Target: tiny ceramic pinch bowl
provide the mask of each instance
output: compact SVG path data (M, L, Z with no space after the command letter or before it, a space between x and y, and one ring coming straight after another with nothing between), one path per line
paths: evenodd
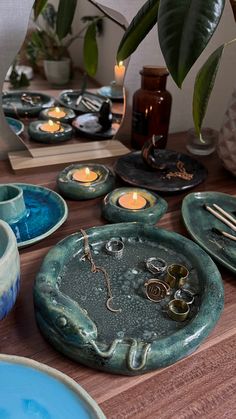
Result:
M168 205L166 201L158 195L151 192L145 189L132 187L125 187L116 189L111 192L105 197L103 202L102 213L104 218L111 222L119 223L120 222L136 222L143 222L147 224L153 225L166 213ZM130 209L124 208L119 205L119 199L124 195L129 193L136 193L143 197L147 202L145 208L136 210L137 209Z
M104 195L113 189L115 184L115 178L111 171L107 167L103 165L97 164L72 164L60 172L57 179L57 184L60 192L64 197L75 200L83 200L92 199ZM87 167L91 171L96 172L98 176L96 180L92 181L84 182L79 182L73 179L73 175L76 171Z
M75 112L71 109L63 107L60 107L60 111L64 112L65 114L65 116L61 117L57 118L59 117L51 116L53 115L49 113L55 109L55 107L50 107L52 108L43 109L40 113L39 118L43 119L44 120L49 120L49 119L57 122L59 121L63 123L69 123L76 117Z
M37 142L49 144L59 143L67 141L71 139L73 133L73 129L70 125L65 123L61 123L61 130L59 130L55 132L46 132L41 130L40 127L41 125L45 124L45 120L36 120L38 121L34 121L29 124L28 132L31 139Z
M0 220L0 320L2 320L9 312L12 308L16 300L18 293L20 285L20 259L15 236L12 230L8 224L2 220Z

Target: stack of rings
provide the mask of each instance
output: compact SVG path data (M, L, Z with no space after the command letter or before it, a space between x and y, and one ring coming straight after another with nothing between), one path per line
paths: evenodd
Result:
M121 259L123 255L124 245L125 244L121 241L116 239L112 239L108 241L105 246L106 252L110 255L118 259Z

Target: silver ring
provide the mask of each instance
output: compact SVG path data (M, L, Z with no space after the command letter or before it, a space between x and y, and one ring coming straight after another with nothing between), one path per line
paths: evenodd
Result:
M122 258L124 248L124 244L122 241L114 239L112 239L106 243L105 247L106 251L108 254L113 256L117 258L118 259Z
M174 298L178 300L182 300L186 302L189 306L190 305L193 303L194 299L194 293L191 291L187 289L182 289L184 288L177 290L174 295Z
M159 276L157 275L161 275L165 273L167 269L167 264L164 259L154 257L150 257L152 258L147 259L146 264L147 269L153 274Z

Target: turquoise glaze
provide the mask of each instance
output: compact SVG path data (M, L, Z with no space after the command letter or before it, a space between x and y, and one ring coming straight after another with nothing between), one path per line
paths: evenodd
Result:
M24 130L24 124L20 121L14 118L8 117L6 117L6 120L9 125L13 131L14 131L16 135L20 135Z
M0 374L2 384L0 394L0 418L3 419L99 419L105 419L104 415L93 399L74 381L65 375L56 370L29 359L2 355L0 358Z
M0 184L0 218L10 224L18 221L26 215L26 209L22 189L15 185L11 184Z
M71 139L72 137L73 131L72 127L68 124L64 123L61 123L61 127L63 130L52 133L50 132L45 132L40 130L40 126L46 122L45 120L38 120L30 123L28 128L28 132L31 139L37 142L39 142L49 144L49 143L54 144L60 143Z
M164 215L167 210L168 205L166 201L157 195L147 190L140 188L132 187L134 188L124 188L126 187L116 189L108 194L104 199L103 203L102 212L103 215L108 221L116 223L125 222L131 222L135 221L142 222L148 224L154 224ZM123 195L127 193L132 193L136 192L146 199L147 203L146 207L144 209L136 210L132 210L120 207L118 202L119 198Z
M103 165L97 164L77 164L77 163L69 166L64 169L59 174L57 179L57 183L60 193L65 197L70 199L79 200L83 200L92 199L104 195L113 189L115 184L115 177L109 169ZM73 179L73 173L77 170L87 167L98 174L98 178L94 181L85 183L79 182Z
M236 209L236 197L227 194L213 191L215 192L200 192L188 194L184 199L182 205L182 214L185 226L193 239L218 262L236 274L236 242L230 239L215 233L212 229L213 228L235 235L231 228L215 217L203 207L207 205L213 208L212 203L216 204L235 217L234 213Z
M63 198L55 192L47 188L40 186L28 184L23 184L9 184L9 186L15 186L23 191L23 197L26 209L26 214L17 221L11 222L9 223L16 237L19 248L31 245L43 239L51 234L59 228L66 220L68 213L68 208Z
M11 229L8 224L1 220L0 221L0 320L2 320L9 312L13 306L17 297L19 291L20 283L20 262L19 255L17 247L16 239Z
M61 108L59 109L67 114L63 117L61 118L52 117L51 115L48 115L49 112L55 109L55 107L50 107L52 108L48 108L41 111L39 117L40 119L47 120L59 121L65 123L70 123L76 116L75 112L71 109L63 107L59 107Z
M86 231L93 260L96 265L105 269L109 276L112 293L112 307L122 311L114 313L108 310L106 305L108 296L106 282L102 272L92 272L89 260L82 258L86 251L84 235L78 232L69 236L60 242L49 251L37 275L34 288L34 303L37 322L41 331L54 347L66 355L90 367L114 373L130 375L140 374L169 365L193 352L209 334L219 318L224 304L223 289L220 273L212 260L198 245L178 234L141 223L123 223L91 228ZM177 322L169 318L167 311L168 302L172 299L176 289L172 289L170 295L158 304L147 299L144 290L144 283L154 276L146 269L146 259L157 256L164 259L168 265L176 263L186 266L190 273L186 285L196 294L194 302L191 306L188 318L182 322ZM120 240L125 244L122 259L117 259L106 252L106 243L113 238Z

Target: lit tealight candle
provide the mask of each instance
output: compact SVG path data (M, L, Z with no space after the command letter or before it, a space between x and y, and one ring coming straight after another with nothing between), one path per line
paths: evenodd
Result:
M115 65L114 71L115 81L117 85L122 86L125 74L125 66L124 66L122 61L120 61L119 64Z
M66 116L66 112L58 107L55 107L48 111L48 116L54 118L61 119L59 118L64 118Z
M48 120L50 121L41 124L39 128L40 128L41 131L51 133L55 133L62 130L62 128L60 124L51 120Z
M85 183L94 181L98 178L98 174L87 167L84 168L80 169L79 169L74 172L72 176L73 178L73 180L80 182L85 182Z
M134 193L127 193L122 195L118 200L119 205L124 208L133 210L137 210L142 209L146 206L147 202L147 200L141 195L136 192L132 192Z

